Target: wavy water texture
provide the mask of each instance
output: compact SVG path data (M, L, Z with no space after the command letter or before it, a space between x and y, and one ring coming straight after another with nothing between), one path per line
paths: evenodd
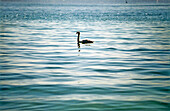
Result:
M1 8L2 12L1 14L0 47L0 97L1 110L5 111L22 110L34 110L83 111L118 111L122 110L135 111L142 111L147 110L162 111L169 110L169 56L170 52L169 25L169 4L153 5L80 5L32 4L24 3L20 4L14 3L3 3ZM81 31L81 39L87 38L96 41L92 44L80 44L80 48L77 47L76 35L76 31Z

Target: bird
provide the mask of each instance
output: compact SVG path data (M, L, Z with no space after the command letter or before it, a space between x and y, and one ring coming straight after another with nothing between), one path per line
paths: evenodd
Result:
M77 41L78 45L80 43L85 44L89 43L93 43L95 41L88 40L88 39L80 41L80 32L79 31L75 33L78 34Z

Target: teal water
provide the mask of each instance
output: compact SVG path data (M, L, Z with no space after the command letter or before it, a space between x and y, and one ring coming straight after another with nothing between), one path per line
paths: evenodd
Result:
M41 4L19 3L13 3L3 2L1 6L0 52L0 110L5 111L38 111L42 110L49 111L120 111L124 110L131 111L147 111L151 110L158 111L168 111L170 102L169 89L169 78L170 40L169 36L170 32L170 22L169 8L170 4L130 4L126 5L122 4L112 5L83 5ZM77 38L76 31L81 31L81 39L87 38L96 42L92 44L80 44L80 49L77 45Z

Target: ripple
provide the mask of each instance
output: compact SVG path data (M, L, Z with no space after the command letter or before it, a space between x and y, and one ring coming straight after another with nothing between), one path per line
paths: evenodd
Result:
M148 110L168 110L169 98L168 93L169 87L169 38L168 23L169 19L167 15L169 5L165 4L160 5L156 4L134 4L130 4L126 5L122 4L108 5L93 5L47 4L43 4L6 2L2 2L2 21L0 35L1 36L0 43L1 50L0 51L0 96L1 94L0 103L1 104L0 110L42 110L75 111L84 111L88 110L92 111L135 110L139 111ZM86 38L96 41L92 44L80 44L80 47L77 46L77 38L76 31L81 31L81 40Z
M3 73L5 74L1 74L1 80L18 80L29 79L33 79L37 77L37 75L35 76L30 76L17 73Z
M116 50L118 49L114 48L109 47L111 48L107 48L105 49L112 50Z
M16 37L18 36L6 35L7 34L3 35L5 34L0 34L1 37L10 37L8 38L12 37Z

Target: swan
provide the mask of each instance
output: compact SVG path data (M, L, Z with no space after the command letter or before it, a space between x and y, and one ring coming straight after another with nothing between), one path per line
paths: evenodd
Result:
M77 35L78 33L77 41L78 45L80 43L84 44L89 43L93 43L93 41L87 39L85 40L80 41L80 32L76 32Z

